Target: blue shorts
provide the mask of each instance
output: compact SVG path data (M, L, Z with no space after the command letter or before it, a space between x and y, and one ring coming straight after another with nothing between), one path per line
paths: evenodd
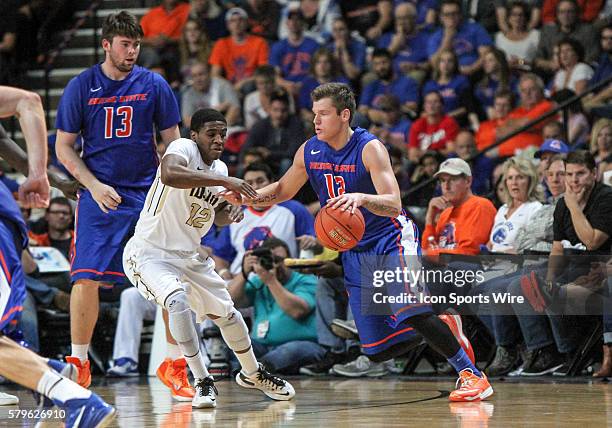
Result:
M21 255L19 250L16 246L16 238L15 233L18 233L17 228L5 220L0 219L0 329L0 333L7 334L11 329L15 327L23 309L23 305L26 295L25 279L21 263Z
M420 269L420 250L417 227L404 216L394 221L396 228L383 235L374 246L364 251L348 251L342 254L345 284L349 297L349 302L358 330L363 351L366 355L377 354L396 344L409 340L416 334L413 329L402 322L407 318L432 311L431 304L418 302L409 303L390 303L382 306L373 304L372 296L380 291L388 295L400 293L411 294L411 287L402 281L386 285L382 288L375 287L372 279L375 271L394 271L412 264L415 269Z
M123 199L116 211L102 212L88 190L83 190L79 194L75 216L75 230L73 246L71 252L71 279L73 283L80 279L86 279L111 283L122 283L126 281L123 269L122 258L124 246L133 234L146 196L146 190L122 189L115 189Z

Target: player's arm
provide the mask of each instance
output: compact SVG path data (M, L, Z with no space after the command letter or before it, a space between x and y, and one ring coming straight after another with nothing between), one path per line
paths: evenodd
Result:
M160 132L161 137L163 142L167 145L168 145L172 142L180 138L180 133L178 125L174 125L174 126L161 131Z
M377 194L351 193L347 193L328 200L328 205L335 209L339 208L348 209L354 212L356 208L362 206L371 212L376 215L395 218L400 214L402 209L400 191L397 181L393 173L388 152L379 140L372 140L366 144L362 152L362 159L367 171L369 172Z
M162 158L161 167L161 179L162 183L171 187L182 189L186 189L200 187L221 186L251 198L256 197L257 193L253 188L242 179L201 171L195 171L189 168L186 159L181 156L173 154L168 154Z
M227 226L232 223L237 223L241 221L244 217L244 213L242 207L237 205L232 205L225 201L222 201L215 209L215 215L214 224L219 227Z
M19 187L19 199L26 207L47 207L49 200L49 183L46 175L47 163L47 137L44 113L40 96L35 93L16 88L0 86L0 118L13 116L17 117L26 142L28 157L28 167L27 180Z
M294 197L301 188L306 182L308 178L304 162L304 143L300 147L295 154L293 164L287 171L280 180L269 185L257 191L257 195L254 199L241 200L237 198L235 194L225 194L224 196L230 203L257 206L271 206L288 200Z

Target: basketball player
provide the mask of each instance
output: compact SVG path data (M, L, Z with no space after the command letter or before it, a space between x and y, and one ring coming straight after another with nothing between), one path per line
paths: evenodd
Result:
M213 109L201 109L193 115L190 126L191 139L180 138L168 146L139 218L134 235L127 244L123 257L124 268L130 280L147 299L155 301L168 311L170 332L177 341L195 379L195 395L192 402L194 408L215 407L217 391L213 379L207 371L201 353L197 334L192 322L192 311L196 314L198 323L208 316L220 329L224 340L234 352L242 367L235 380L243 387L259 389L275 400L290 400L295 394L293 387L287 382L269 373L258 363L252 350L247 328L241 315L234 307L224 281L214 270L214 261L202 252L200 242L214 222L220 226L243 220L242 207L230 205L218 196L219 191L227 189L250 198L257 196L257 192L243 180L228 176L227 166L220 160L228 128L224 115Z
M21 264L21 253L27 246L27 228L20 211L10 192L4 184L0 184L0 375L48 397L58 406L66 411L66 427L102 427L108 425L114 417L115 409L104 402L95 394L81 387L62 375L70 370L70 366L55 360L46 360L27 349L20 346L8 337L15 325L21 311L26 292L25 279ZM20 186L19 193L21 203L26 207L39 208L49 206L49 186L46 174L47 154L45 121L40 97L36 94L15 88L0 87L0 117L17 116L26 141L29 160L27 180Z
M353 250L341 253L345 276L345 283L364 352L372 361L383 361L397 354L398 347L410 343L415 330L422 335L431 347L446 357L459 374L461 386L450 394L450 401L471 401L483 399L491 395L493 391L485 375L477 369L446 324L434 315L430 306L424 303L395 305L391 316L362 314L362 293L367 296L373 284L361 284L361 267L383 259L391 264L382 266L383 269L396 270L395 260L400 264L409 256L415 261L420 253L417 229L402 210L399 187L392 170L387 150L377 138L361 128L351 129L349 125L355 110L355 98L349 87L338 83L320 85L312 93L315 131L316 135L303 144L295 155L293 164L280 180L260 190L257 198L244 201L249 205L265 206L281 202L293 197L308 179L318 195L321 206L353 211L360 209L366 221L366 228L363 238ZM227 191L222 194L231 203L241 203L243 198L235 193Z
M75 237L71 257L71 277L73 284L71 296L71 320L72 355L65 360L79 368L79 384L88 387L91 381L88 348L98 316L99 306L98 290L101 285L108 286L124 280L121 259L124 245L132 233L158 165L155 143L155 125L160 132L163 142L168 143L180 137L177 124L180 120L177 103L170 87L160 75L135 65L139 52L143 31L135 17L126 12L108 15L102 27L102 46L105 52L105 60L78 75L69 82L58 106L56 151L58 158L71 173L85 188L79 195L75 218ZM173 396L186 396L190 401L194 390L189 386L184 366L181 375L173 383L181 386L177 390L171 388ZM82 158L72 148L79 132L84 139Z

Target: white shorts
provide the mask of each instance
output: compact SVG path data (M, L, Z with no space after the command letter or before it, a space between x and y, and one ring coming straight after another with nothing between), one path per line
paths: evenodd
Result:
M214 270L215 264L212 258L205 259L197 252L169 251L155 247L147 242L134 237L127 242L123 255L123 265L126 276L146 299L155 301L164 308L166 298L171 294L181 289L186 292L191 309L195 312L198 322L202 322L206 318L206 314L211 314L222 317L227 317L234 307L233 303L224 281Z

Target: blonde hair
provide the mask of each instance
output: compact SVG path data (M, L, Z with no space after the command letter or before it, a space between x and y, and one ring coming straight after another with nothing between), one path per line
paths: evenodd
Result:
M597 139L600 133L604 128L608 127L612 127L612 119L602 118L595 122L592 128L590 142L590 152L593 154L597 153L598 149L597 144Z
M512 202L512 198L510 195L506 181L509 170L512 168L529 179L527 194L527 201L543 201L544 197L543 192L539 184L537 169L531 161L527 159L516 156L505 161L503 165L502 183L503 183L502 199L505 204L510 205Z

